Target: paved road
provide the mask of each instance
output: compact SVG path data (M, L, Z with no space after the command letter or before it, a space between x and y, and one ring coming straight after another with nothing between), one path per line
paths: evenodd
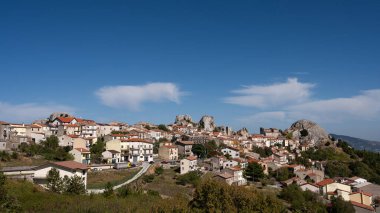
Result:
M130 183L136 180L140 177L148 170L151 165L148 163L143 161L142 168L134 177L123 183L119 185L113 187L114 191L115 190L129 184ZM104 192L104 189L89 189L88 188L87 193L91 194L89 193L99 194Z

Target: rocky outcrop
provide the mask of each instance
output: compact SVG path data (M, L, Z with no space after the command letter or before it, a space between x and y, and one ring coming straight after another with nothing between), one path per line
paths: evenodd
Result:
M241 130L237 131L237 134L240 136L247 138L249 136L249 132L248 132L247 128L243 127Z
M222 132L228 136L229 136L233 135L233 131L231 127L227 126L218 126L220 127L216 127L214 131Z
M299 120L292 124L290 128L286 130L285 129L285 134L289 134L291 135L293 139L298 140L302 143L309 143L315 145L319 145L323 144L328 141L330 141L329 135L324 129L314 122L307 120Z
M186 125L194 123L193 122L192 117L189 115L177 115L175 120L175 124L178 125L186 126Z
M214 118L215 117L206 115L202 117L198 124L198 126L199 126L201 130L208 131L213 131L216 127L214 120Z
M68 113L64 112L55 112L51 114L48 119L51 123L53 121L58 117L74 117L74 116Z

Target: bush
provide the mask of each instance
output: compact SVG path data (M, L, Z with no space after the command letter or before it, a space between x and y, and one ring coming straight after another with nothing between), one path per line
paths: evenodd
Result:
M155 177L155 175L151 174L153 175L147 175L143 176L143 180L145 183L149 183L153 182L153 181Z
M105 197L110 197L114 195L113 184L112 186L111 182L107 182L103 195Z
M155 174L157 175L159 175L163 174L164 170L162 166L159 166L161 167L157 167L155 170Z
M177 179L177 184L184 185L190 184L194 186L197 186L201 178L202 173L198 171L192 171L180 176Z

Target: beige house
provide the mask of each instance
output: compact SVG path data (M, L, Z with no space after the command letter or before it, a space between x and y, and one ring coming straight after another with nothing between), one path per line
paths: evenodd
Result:
M73 141L73 149L78 148L87 148L87 141L85 139L81 138L74 138Z
M74 157L74 161L80 163L86 164L90 164L91 154L89 150L84 148L75 148L68 153L72 154Z
M351 203L352 202L354 202L362 204L369 206L373 205L372 204L373 199L373 195L369 193L363 192L356 192L349 195Z
M165 146L161 146L159 149L159 153L158 153L160 158L164 160L178 160L178 147L176 146L171 145L167 145Z
M317 184L320 188L320 192L329 199L334 196L335 197L341 196L345 201L350 201L351 187L351 186L344 184L335 182L333 179L326 179L322 181L317 183L316 186Z
M102 155L103 160L108 164L112 164L121 162L121 153L119 151L113 150L107 150L103 152Z
M180 175L185 174L191 171L195 171L197 168L197 157L195 156L190 156L186 158L181 160L180 163Z
M118 139L113 139L115 140L111 140L107 142L106 143L106 150L114 150L119 152L120 154L121 150L121 141Z
M221 174L227 174L228 176L232 176L232 179L230 179L226 182L230 185L235 185L240 186L245 185L247 184L247 180L243 177L243 170L238 166L237 166L221 170Z
M175 144L178 146L178 154L181 155L188 157L189 156L193 155L192 151L192 147L194 144L194 142L192 141L179 141Z

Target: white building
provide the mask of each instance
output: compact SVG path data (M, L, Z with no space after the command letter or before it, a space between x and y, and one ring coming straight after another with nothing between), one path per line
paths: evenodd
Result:
M73 161L65 161L61 162L51 162L38 167L34 168L34 172L33 179L35 183L42 185L46 185L47 183L47 176L49 172L52 168L56 168L59 172L61 178L64 178L66 175L69 179L70 178L76 175L80 177L83 181L85 185L85 188L87 188L87 173L88 169L87 165Z
M185 174L191 171L195 171L197 168L197 157L193 156L191 156L181 160L180 163L180 175Z
M230 147L226 147L228 148L225 148L221 150L224 155L228 155L227 154L231 156L232 158L236 158L240 156L239 154L239 150L235 148Z
M133 139L135 138L126 140L129 150L129 159L128 157L129 162L133 163L142 162L149 162L153 161L153 143L145 140L139 139Z

